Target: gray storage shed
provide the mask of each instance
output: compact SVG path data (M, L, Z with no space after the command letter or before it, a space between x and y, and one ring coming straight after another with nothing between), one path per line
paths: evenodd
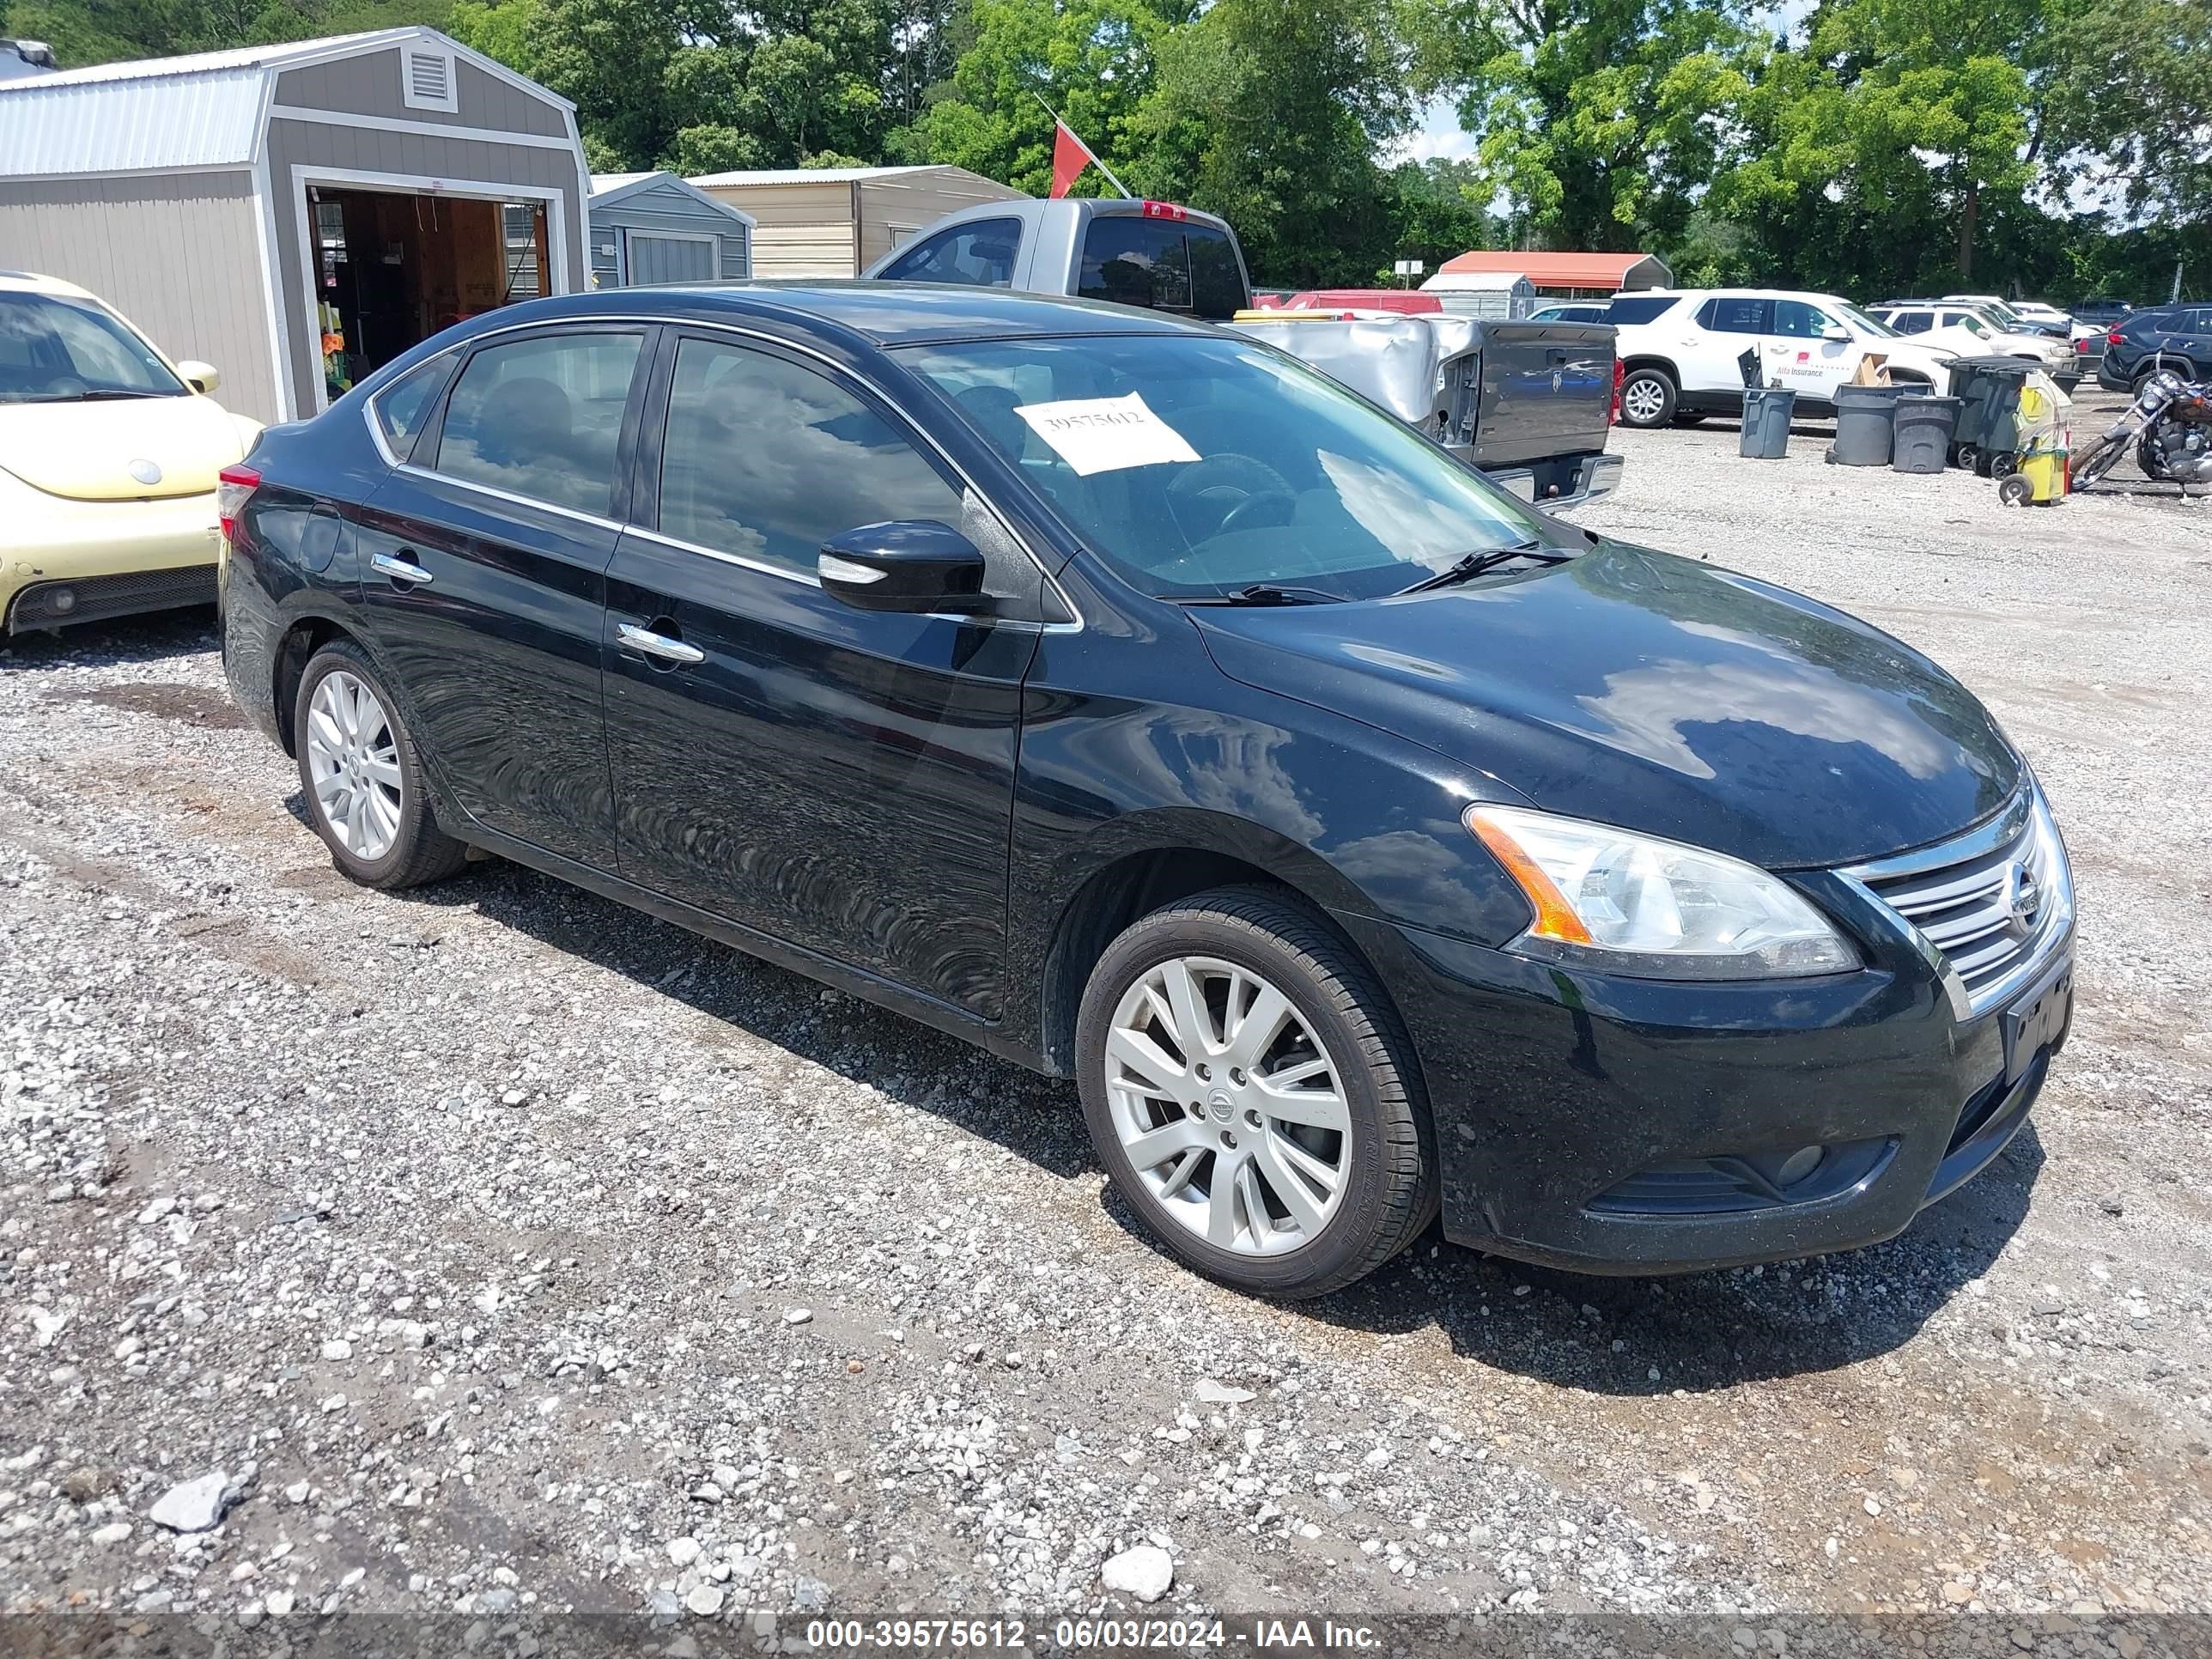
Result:
M280 46L93 67L0 83L0 265L64 277L102 295L170 352L216 364L228 405L265 421L303 418L325 406L331 392L450 324L534 293L582 289L587 176L571 105L523 76L431 29L408 27Z
M751 276L751 216L711 197L671 173L655 172L592 175L588 250L592 286L601 288L746 281Z

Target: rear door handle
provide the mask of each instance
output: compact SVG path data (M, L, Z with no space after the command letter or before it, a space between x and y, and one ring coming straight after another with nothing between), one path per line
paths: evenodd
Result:
M618 623L617 628L617 641L623 647L671 663L695 665L703 661L706 654L702 649L641 626L627 623Z
M369 562L372 569L393 581L414 585L428 585L434 580L433 573L416 564L391 553L380 551L372 555Z

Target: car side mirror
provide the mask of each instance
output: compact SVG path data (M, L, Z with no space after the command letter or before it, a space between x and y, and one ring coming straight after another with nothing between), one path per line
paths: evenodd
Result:
M1840 324L1830 323L1824 328L1821 337L1828 343L1847 343L1851 337L1848 331Z
M992 600L982 592L987 566L982 553L962 532L937 521L918 520L871 524L844 532L821 544L817 570L823 588L854 608L876 611L973 613L988 609Z
M178 374L194 392L204 395L213 393L220 384L220 372L210 364L197 360L182 360L175 364Z

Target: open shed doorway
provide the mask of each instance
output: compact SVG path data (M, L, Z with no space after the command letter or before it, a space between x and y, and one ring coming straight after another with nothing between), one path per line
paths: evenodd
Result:
M546 204L309 184L306 188L315 247L318 308L325 400L334 399L362 378L447 327L499 307L546 293L550 257Z

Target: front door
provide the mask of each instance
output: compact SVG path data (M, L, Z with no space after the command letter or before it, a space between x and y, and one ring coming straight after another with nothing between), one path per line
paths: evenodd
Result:
M899 418L860 386L766 344L689 335L663 349L639 465L637 526L623 536L609 582L606 703L623 875L671 897L994 1019L1001 1014L1005 900L1021 682L1038 641L1035 626L859 611L823 591L814 572L821 543L842 531L884 520L973 521L958 482Z
M1829 339L1827 332L1842 324L1819 307L1803 301L1778 298L1773 302L1771 328L1764 343L1769 383L1795 390L1802 400L1832 402L1837 388L1850 380L1867 348L1856 338Z
M617 545L616 490L635 432L634 394L641 400L647 330L574 328L493 339L473 351L410 455L373 495L356 532L364 608L373 635L410 704L419 744L454 805L480 824L598 869L613 868L615 840L600 696L605 573Z

